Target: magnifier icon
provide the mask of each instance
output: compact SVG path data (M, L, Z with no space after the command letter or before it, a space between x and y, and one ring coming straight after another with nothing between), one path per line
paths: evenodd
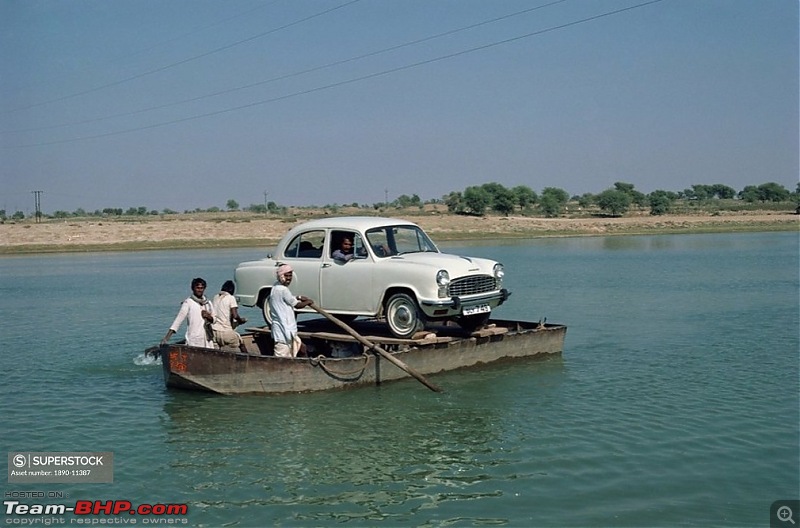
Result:
M793 518L793 513L790 507L784 505L780 507L777 511L777 516L780 521L785 522L787 521L794 525L796 524Z

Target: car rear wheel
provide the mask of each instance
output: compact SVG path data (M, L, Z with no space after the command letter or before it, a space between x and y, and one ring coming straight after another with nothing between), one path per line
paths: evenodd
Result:
M263 318L267 326L270 327L272 322L271 317L269 310L269 304L268 300L269 296L269 291L263 297L261 305L262 313Z
M408 294L402 293L398 293L391 296L387 302L385 311L387 324L392 334L399 338L410 338L417 332L423 329L425 322L423 317L414 298Z

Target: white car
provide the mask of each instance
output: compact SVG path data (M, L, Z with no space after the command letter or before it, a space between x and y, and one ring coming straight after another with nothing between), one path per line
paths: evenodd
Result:
M409 338L422 329L428 321L454 320L464 328L472 330L486 323L492 310L503 303L510 294L502 285L504 272L502 264L491 260L442 253L418 225L404 220L374 217L339 217L309 221L292 228L278 244L274 255L261 260L240 263L235 271L236 297L240 305L261 307L266 323L270 322L266 300L276 279L275 270L282 263L290 264L295 271L290 288L293 294L308 296L320 307L346 321L362 316L384 318L391 332L399 338ZM333 254L339 247L343 238L349 238L353 245L353 256L347 261L334 259ZM299 311L313 313L310 307Z

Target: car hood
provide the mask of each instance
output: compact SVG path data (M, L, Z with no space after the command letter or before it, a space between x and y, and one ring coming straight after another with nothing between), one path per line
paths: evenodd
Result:
M451 278L459 277L477 274L492 274L496 261L488 259L470 257L444 253L421 252L403 254L391 257L391 262L405 262L416 265L427 266L431 268L447 270Z

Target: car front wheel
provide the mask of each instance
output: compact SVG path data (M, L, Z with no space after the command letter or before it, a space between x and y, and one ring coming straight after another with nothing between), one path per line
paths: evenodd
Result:
M424 328L425 321L413 297L404 293L398 293L391 296L387 302L385 311L387 323L390 330L397 338L410 338L416 333Z

